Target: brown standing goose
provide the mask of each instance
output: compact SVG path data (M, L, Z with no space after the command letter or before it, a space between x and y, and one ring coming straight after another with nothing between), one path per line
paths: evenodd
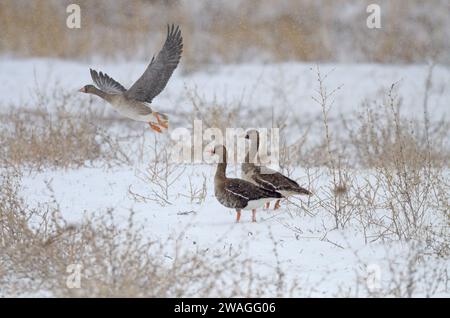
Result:
M97 87L90 85L86 85L78 91L82 92L97 95L112 105L114 109L124 116L137 121L147 122L154 131L161 132L161 127L168 129L168 119L167 115L155 111L149 106L153 98L160 94L165 87L174 70L175 70L180 60L183 46L181 32L178 26L168 26L166 42L157 56L153 58L145 71L139 79L127 90L119 83L106 74L90 69L92 79Z
M235 178L226 178L227 154L225 146L221 145L217 145L210 153L219 155L219 161L216 172L214 181L215 183L215 196L220 203L226 207L236 209L236 222L239 222L241 214L241 210L252 210L252 222L256 222L256 208L264 206L264 204L278 198L282 197L280 193L262 188L244 180Z
M250 156L256 161L257 155L259 148L259 132L256 130L249 130L246 135L245 138L250 140L251 143L249 151L246 156L245 161L241 166L242 178L252 183L269 190L281 193L284 198L294 195L313 195L310 191L299 186L297 182L276 171L260 165L257 165L249 160ZM280 208L280 199L275 202L274 210ZM269 208L271 202L267 202L266 208Z

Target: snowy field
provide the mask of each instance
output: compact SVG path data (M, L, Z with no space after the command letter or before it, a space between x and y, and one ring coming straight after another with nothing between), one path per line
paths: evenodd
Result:
M258 210L256 223L252 223L250 212L244 212L240 224L235 223L235 212L220 205L214 197L214 165L204 163L174 165L169 175L170 186L162 201L153 195L161 192L160 185L151 181L152 149L156 138L161 144L168 143L171 130L180 127L190 128L195 108L190 97L193 91L206 103L241 107L243 112L271 113L265 123L261 116L248 121L250 127L271 127L270 118L284 117L286 127L281 133L287 142L295 142L306 131L297 129L294 122L317 121L317 126L309 132L311 140L321 140L324 133L321 122L322 108L311 98L317 95L317 65L297 63L212 66L201 71L185 74L182 69L177 70L163 93L154 100L154 109L169 114L171 126L168 135L155 135L145 124L121 122L105 102L76 92L91 81L88 68L104 71L127 87L137 78L145 67L145 63L129 61L109 64L85 63L47 59L10 59L5 57L0 60L0 102L2 114L14 109L33 110L36 106L36 92L46 97L45 110L51 113L55 108L58 90L70 96L65 107L75 117L88 99L98 115L111 120L91 121L113 136L135 135L125 141L129 163L108 167L94 160L79 168L46 167L38 170L23 167L20 194L32 209L56 201L62 218L75 227L92 214L106 214L110 208L118 226L125 224L131 211L149 238L162 242L177 238L181 241L181 248L188 254L199 254L212 261L236 253L239 260L251 260L252 271L263 277L274 277L275 282L290 282L282 286L269 286L265 296L421 296L450 297L448 274L450 267L448 255L416 258L422 246L421 240L375 239L380 232L378 228L364 228L355 214L346 225L336 229L334 218L324 203L330 192L331 172L326 166L292 166L292 175L299 183L315 192L311 198L296 198L293 203L283 202L281 210ZM402 115L409 120L422 117L426 81L429 71L428 65L322 64L319 69L322 74L329 74L325 81L329 91L339 88L334 94L330 117L339 118L361 111L363 102L381 101L393 83L397 83L402 105ZM448 122L450 117L450 68L437 65L433 69L432 84L427 92L430 120ZM350 167L354 187L373 177L373 168ZM448 221L435 214L435 218L424 216L428 225L438 227L443 226L441 233L448 234ZM167 245L162 266L171 267L175 251ZM30 295L57 295L48 286L34 291ZM239 165L229 164L227 175L237 177L241 174ZM245 118L230 122L230 127L246 127ZM381 209L372 213L386 213ZM289 284L295 281L296 285L290 288ZM211 296L220 294L215 290Z

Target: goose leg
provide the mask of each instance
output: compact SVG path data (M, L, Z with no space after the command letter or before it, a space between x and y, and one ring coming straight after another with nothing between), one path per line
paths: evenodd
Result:
M256 209L252 209L252 222L256 222Z
M265 205L266 206L263 208L268 209L270 208L270 202L266 202Z
M151 122L148 122L149 126L155 131L159 133L161 133L162 132L160 127L157 125Z
M161 120L161 119L158 113L154 112L154 116L155 116L159 125L164 128L168 129L168 123L167 119L166 121Z
M241 210L236 210L236 214L237 212L236 217L236 223L239 223L241 215Z
M274 210L276 210L280 208L281 207L280 202L280 200L277 200L275 203Z

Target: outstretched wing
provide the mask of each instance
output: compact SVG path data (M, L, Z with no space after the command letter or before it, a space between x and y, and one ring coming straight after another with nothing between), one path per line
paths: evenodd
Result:
M90 68L90 72L92 79L97 87L103 91L110 94L120 94L126 91L126 89L119 83L106 74L101 72L98 73L98 72Z
M183 46L181 32L178 26L176 27L173 25L168 27L167 37L163 47L156 57L153 57L149 65L143 74L132 86L125 94L129 98L150 103L154 97L158 95L165 87L174 70L175 70L180 60Z

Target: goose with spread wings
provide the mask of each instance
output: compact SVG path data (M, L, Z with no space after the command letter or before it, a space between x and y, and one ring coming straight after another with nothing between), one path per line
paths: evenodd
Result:
M181 32L179 26L167 26L167 37L163 47L156 57L153 57L150 63L145 71L142 75L128 90L123 86L105 73L90 70L91 76L95 85L86 85L78 91L82 92L97 95L112 105L114 109L124 116L137 121L147 122L154 131L159 132L168 128L168 115L155 111L151 106L152 100L162 92L174 71L178 65L181 57L183 46Z

